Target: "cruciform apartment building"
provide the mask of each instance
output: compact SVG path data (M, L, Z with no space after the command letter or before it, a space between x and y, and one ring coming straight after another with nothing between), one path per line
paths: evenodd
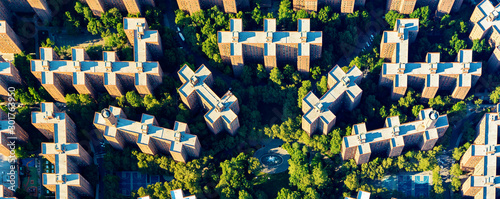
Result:
M469 36L471 40L485 39L494 49L494 50L488 61L488 70L491 72L496 72L500 67L500 18L499 20L500 4L495 0L496 7L490 0L482 0L476 7L470 19L474 26Z
M383 64L379 84L383 86L392 87L391 98L396 100L403 96L406 92L408 85L413 85L417 87L423 87L422 94L422 99L429 99L434 97L439 89L448 90L453 90L452 97L456 99L464 99L471 87L475 85L482 73L482 62L472 62L472 50L468 49L459 50L456 62L440 62L440 53L436 52L426 54L425 62L416 62L412 63L408 62L408 55L410 43L414 42L418 33L419 19L398 19L395 24L394 31L384 31L381 42L380 55L381 58L390 59L391 62Z
M126 11L130 14L136 14L141 13L141 8L144 6L150 6L154 7L155 5L154 0L80 0L81 2L86 3L87 3L89 7L92 11L94 15L99 16L101 16L108 9L112 8L116 8L121 11Z
M264 62L264 65L268 71L278 66L278 62L296 62L298 71L302 73L309 73L310 62L321 57L322 47L322 31L310 31L310 19L298 19L298 31L294 32L290 31L276 31L276 19L264 19L264 31L243 31L243 24L242 19L230 19L230 31L218 31L218 44L222 60L226 63L231 64L235 75L240 75L243 71L243 67L246 61Z
M144 18L124 18L124 28L129 41L134 47L134 61L120 61L114 51L107 51L103 52L103 61L98 61L90 60L84 49L76 48L72 48L72 60L59 60L58 56L52 48L40 48L40 59L31 61L31 72L40 81L42 85L47 91L56 101L65 102L64 98L71 86L81 94L89 94L95 98L97 92L108 92L111 96L116 97L124 95L126 91L136 89L140 95L151 94L156 87L162 82L162 77L163 73L160 64L156 61L150 61L155 57L159 57L162 53L161 40L158 31L154 30L148 30L148 26Z
M189 157L199 158L201 147L197 135L189 134L189 129L186 123L176 121L173 130L159 127L156 119L153 115L143 114L140 122L134 121L127 119L125 114L121 108L111 106L107 109L105 109L100 113L96 111L93 122L96 128L102 133L104 137L114 148L123 149L127 143L135 143L140 148L142 152L153 155L160 153L166 154L170 153L175 161L186 162Z
M386 118L384 128L368 131L364 122L353 126L351 135L343 137L341 149L341 153L343 160L355 159L358 164L366 163L370 160L371 154L378 155L386 155L390 157L400 156L405 147L418 146L422 150L429 150L433 148L438 139L443 136L449 125L447 115L439 115L439 113L429 108L420 111L418 120L411 122L400 124L399 116L394 116Z
M189 109L194 110L198 109L199 106L208 111L204 116L207 125L214 134L217 134L223 130L225 130L230 134L234 136L237 130L240 126L238 118L239 108L238 99L229 91L220 98L210 87L213 83L213 79L211 71L204 65L200 66L195 72L187 65L184 65L178 72L179 77L183 84L178 90L182 101Z
M497 113L486 113L480 121L477 126L478 135L473 144L467 149L460 162L461 170L472 171L472 173L462 185L462 192L464 197L485 198L498 198L498 190L500 187L500 176L498 172L500 167L499 161L500 155L500 139L499 134L500 120L498 111L499 105L497 105Z
M43 173L42 178L43 185L49 190L55 193L57 199L78 198L85 196L93 197L94 193L90 184L85 178L78 173L80 171L79 167L90 165L92 160L90 156L82 146L78 142L77 137L76 126L72 119L65 113L58 110L54 103L41 103L41 112L31 112L31 122L40 132L49 139L54 140L54 143L42 143L41 150L41 155L55 166L55 173Z
M302 100L302 111L304 115L302 117L302 129L310 135L316 131L319 131L326 135L332 128L335 124L336 116L332 111L336 111L342 103L346 109L351 111L359 104L362 94L362 90L358 85L361 81L363 74L355 65L346 73L337 64L328 74L328 86L329 90L319 99L315 94L310 91Z

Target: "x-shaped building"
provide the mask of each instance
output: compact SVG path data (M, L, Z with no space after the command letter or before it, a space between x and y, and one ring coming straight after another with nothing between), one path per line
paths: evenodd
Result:
M494 113L486 113L477 125L478 135L473 144L467 149L460 162L461 169L468 171L473 171L471 175L462 185L462 191L464 196L478 198L496 198L498 195L497 191L500 187L500 176L497 172L500 165L498 161L500 157L500 141L498 136L500 124L500 120L498 112ZM497 104L497 110L499 108Z
M95 113L94 120L94 124L101 132L106 139L114 148L123 149L126 143L136 143L142 152L153 155L160 153L170 153L175 161L187 162L188 157L199 157L201 146L196 135L189 134L189 129L186 123L179 122L175 122L173 130L157 126L158 123L153 115L143 114L140 122L134 121L127 119L122 109L118 107L110 106L109 108Z
M67 114L59 111L53 103L41 103L41 112L31 112L32 124L46 136L50 136L54 141L53 143L42 143L41 150L41 155L55 165L55 173L43 173L42 178L42 182L45 187L56 194L56 198L60 199L75 198L79 198L82 196L88 196L93 197L94 193L90 184L85 178L78 173L80 171L79 167L90 165L92 160L90 156L82 146L78 143L75 124Z
M472 62L473 51L469 49L464 49L459 51L457 57L456 62L440 62L440 53L435 52L426 54L425 62L416 62L412 63L408 62L409 44L415 40L418 33L419 19L397 19L395 26L394 31L384 31L381 43L381 50L380 57L390 59L391 62L383 64L379 83L383 86L392 86L391 98L397 100L405 94L409 85L416 87L423 87L422 95L422 99L427 100L434 97L439 89L448 90L453 90L452 97L456 99L464 99L471 87L475 85L482 73L482 62Z
M213 83L213 79L211 71L204 65L200 66L195 72L187 65L184 65L178 72L179 77L183 84L178 90L183 103L187 105L189 109L194 110L198 109L199 106L208 111L204 116L207 125L214 134L218 134L220 131L224 130L228 131L231 135L235 135L237 130L240 126L237 114L239 113L239 108L238 99L229 91L220 98L210 87Z
M148 30L148 26L144 18L124 18L124 30L131 44L134 45L134 61L120 61L117 57L116 52L108 51L103 52L103 61L90 60L84 49L78 48L72 48L72 60L59 60L59 58L52 48L40 48L39 60L31 60L31 72L40 81L42 85L54 99L61 102L65 102L64 98L71 86L82 94L89 94L96 98L96 92L107 92L114 97L122 96L129 90L136 89L140 95L152 94L154 89L162 82L162 77L163 73L160 64L156 61L151 61L155 57L160 57L162 53L160 34L155 30Z
M328 86L329 90L319 99L311 90L302 100L302 110L303 114L302 121L302 129L310 135L316 131L319 131L326 135L334 125L336 120L336 116L333 112L339 108L341 104L344 104L347 110L352 110L359 104L362 94L362 90L358 85L363 77L363 73L355 66L353 67L346 73L337 64L328 74Z

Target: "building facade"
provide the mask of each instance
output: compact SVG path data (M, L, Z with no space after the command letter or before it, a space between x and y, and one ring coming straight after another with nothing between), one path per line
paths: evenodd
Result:
M498 159L500 156L500 143L498 131L500 126L500 122L498 110L499 106L497 105L497 113L486 113L476 127L477 132L477 137L472 145L470 146L462 157L460 164L461 169L467 171L471 174L468 178L462 185L462 192L464 197L485 198L498 198L498 190L500 187L500 177L498 173L499 167Z
M220 10L227 13L236 13L249 6L249 0L177 0L177 2L179 9L189 13L190 14L192 14L202 9L208 9L214 6L217 6L219 10Z
M304 74L309 74L310 62L321 57L322 47L322 31L310 31L310 19L298 19L298 32L282 32L276 30L276 19L264 19L264 31L243 31L243 24L242 19L230 19L230 31L218 31L218 44L222 60L224 62L232 65L234 74L238 76L243 72L243 67L246 61L252 61L263 62L266 69L270 71L273 68L278 66L278 62L293 62L297 63L297 70Z
M13 30L8 23L4 20L0 20L0 53L21 53L23 49L21 41L18 36Z
M92 11L94 15L98 16L102 16L103 13L112 8L116 8L121 11L123 12L127 12L130 14L134 14L141 13L141 10L146 6L156 7L155 6L154 0L79 0L84 3L88 3L87 4Z
M435 12L438 17L441 17L452 12L458 12L464 0L406 0L387 0L387 9L388 11L392 10L397 11L402 14L411 14L414 10L416 8L428 6L430 12Z
M405 95L408 85L422 88L422 99L427 100L434 97L439 89L446 90L453 90L452 97L456 99L464 99L471 88L475 85L482 73L482 62L472 62L472 55L473 53L471 49L466 49L460 50L457 56L456 62L440 62L440 53L435 52L426 54L425 62L420 62L412 63L408 62L408 53L410 43L414 41L418 33L418 19L397 19L395 26L394 31L384 31L381 42L380 57L391 61L383 64L379 84L388 87L392 87L391 97L394 101Z
M17 197L14 197L14 191L11 190L6 187L8 186L0 185L0 199L17 199Z
M3 0L0 4L0 12L3 12L4 8L9 12L30 13L34 12L38 18L40 18L43 22L47 23L50 22L52 16L52 12L47 1L48 0ZM0 20L8 20L10 19L4 18L0 18ZM0 13L0 16L5 15L2 13Z
M10 97L8 96L12 96L13 91L14 92L13 88L23 84L23 81L20 76L19 72L15 66L10 62L7 62L0 58L0 96L4 98L4 99ZM10 89L8 88L11 87Z
M178 72L179 77L183 85L178 90L182 101L190 110L197 110L201 108L208 111L204 116L207 125L214 134L217 134L223 130L225 130L230 134L234 136L237 130L240 126L238 117L239 109L239 103L237 98L229 91L220 98L210 87L213 83L213 78L210 70L204 65L200 66L196 71L191 70L188 65L184 65Z
M293 0L293 9L296 10L304 10L310 12L317 12L322 8L320 7L329 6L333 9L342 13L353 13L355 8L358 7L363 7L365 4L366 0Z
M44 136L55 141L52 143L43 142L41 148L41 155L53 164L55 173L42 173L42 182L45 187L56 195L56 198L79 198L84 196L89 197L94 197L94 191L91 185L84 177L79 174L80 168L92 164L92 158L78 142L77 137L76 126L72 119L64 112L60 112L54 103L41 103L41 112L31 112L31 122Z
M362 95L362 91L358 84L362 81L363 74L356 66L352 67L346 74L337 64L328 74L328 86L329 90L319 100L315 94L310 91L302 100L302 110L303 114L302 119L302 129L307 132L311 136L314 132L318 131L325 135L330 132L336 121L336 115L332 112L338 110L341 105L351 112L359 103Z
M31 60L31 72L40 81L42 85L47 91L56 101L65 102L64 98L67 93L67 90L73 88L81 94L89 94L95 98L97 92L107 92L114 97L122 96L129 90L136 90L140 95L152 94L154 89L162 83L162 79L163 73L159 62L151 60L162 55L160 34L155 30L147 30L147 25L144 18L124 18L125 32L131 42L134 46L134 61L120 61L114 51L107 51L103 52L103 61L90 60L84 49L78 48L72 48L72 60L59 60L59 58L52 48L40 48L40 59L36 60Z
M189 129L186 123L176 122L173 130L159 127L155 117L153 115L143 114L140 122L134 121L127 119L125 114L122 109L118 107L111 106L107 109L95 113L93 122L95 127L101 132L106 140L115 148L122 150L126 144L134 143L140 148L142 152L152 155L160 153L166 154L170 153L175 161L186 162L189 157L198 158L200 153L201 146L196 135L189 134Z
M357 164L368 163L372 154L393 157L401 155L404 148L407 147L417 146L422 150L429 150L433 148L438 139L443 136L449 125L447 115L439 115L439 113L429 108L420 111L418 120L411 122L400 124L399 116L394 116L386 118L384 128L367 131L365 123L357 124L353 126L351 135L344 137L342 141L341 152L343 160L355 159Z

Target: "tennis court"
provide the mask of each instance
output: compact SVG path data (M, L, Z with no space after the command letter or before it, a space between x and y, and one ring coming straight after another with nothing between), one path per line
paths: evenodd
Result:
M396 190L403 193L408 196L420 197L418 196L428 197L431 189L431 181L432 177L430 175L414 174L415 175L407 174L402 174L404 175L392 176L387 177L382 180L382 186L383 186L390 190Z
M156 175L151 175L143 174L139 172L118 172L117 174L120 179L120 191L123 195L128 196L132 193L130 192L133 191L137 190L141 187L147 188L147 185L154 184L161 181L160 176Z

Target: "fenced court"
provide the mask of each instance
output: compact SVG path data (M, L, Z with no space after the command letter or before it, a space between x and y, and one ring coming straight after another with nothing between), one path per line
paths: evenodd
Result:
M141 187L147 188L147 185L154 184L158 182L161 182L160 176L156 175L153 175L143 174L139 172L128 171L126 172L118 172L117 175L120 179L119 188L120 186L120 191L123 195L128 196L130 196L131 192L137 190Z
M426 173L414 174L403 174L395 176L389 176L385 177L382 181L382 186L390 190L396 190L403 193L408 196L420 197L418 196L428 197L431 189L431 179L432 179L431 175Z

